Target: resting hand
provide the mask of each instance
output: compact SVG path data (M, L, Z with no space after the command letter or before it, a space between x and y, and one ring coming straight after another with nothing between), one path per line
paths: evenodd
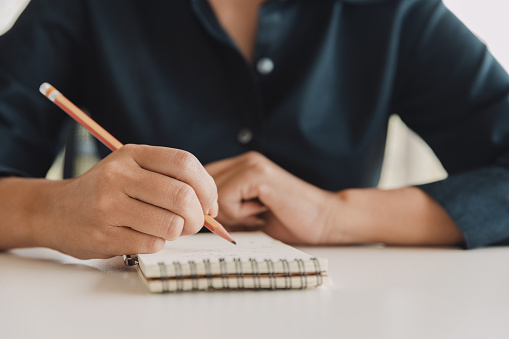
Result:
M290 174L260 154L251 152L235 157L210 164L205 167L215 180L218 188L220 210L219 219L227 226L257 226L272 236L283 241L296 244L336 244L379 243L406 245L455 245L464 243L464 238L458 227L441 206L423 191L415 187L405 187L393 190L365 189L349 189L336 192L328 192L311 185Z
M211 174L217 184L220 209L218 219L226 226L232 228L243 226L254 228L258 227L270 235L283 241L296 244L316 244L326 242L326 231L329 226L332 210L336 199L334 194L318 188L294 176L277 165L261 154L254 152L250 152L239 156L215 162L205 166L206 170Z

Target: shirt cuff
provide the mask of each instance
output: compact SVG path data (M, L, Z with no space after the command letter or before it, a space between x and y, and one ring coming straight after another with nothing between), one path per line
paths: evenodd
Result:
M437 201L446 211L454 221L464 236L467 249L506 243L509 239L509 169L501 167L493 167L489 168L483 168L459 174L450 175L447 179L423 185L417 186Z

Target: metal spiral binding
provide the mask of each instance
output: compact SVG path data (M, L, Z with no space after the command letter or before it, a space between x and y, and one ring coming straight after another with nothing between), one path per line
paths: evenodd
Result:
M285 289L291 289L292 287L292 273L290 269L290 266L287 259L281 259L280 262L282 263L283 271L283 276L285 279Z
M315 286L316 287L322 285L323 281L322 273L320 264L317 258L311 258L311 260L313 263L315 267L316 276L317 282Z
M212 279L213 277L211 271L211 264L209 259L204 259L206 260L203 260L205 267L206 276L208 284L208 289L213 289Z
M124 264L127 266L134 266L139 264L137 255L125 255L123 256L124 260Z
M198 283L198 281L199 277L197 273L197 269L196 264L193 260L188 261L188 262L190 270L190 274L192 285L192 290L198 290L199 281Z
M261 289L261 277L258 265L258 263L255 259L251 258L249 260L251 264L251 266L253 277L253 288L256 289Z
M183 280L184 278L182 270L182 266L180 262L174 261L173 264L175 273L176 287L177 292L180 292L184 290L184 282Z
M219 258L220 271L222 287L224 289L229 289L229 278L226 263L224 258Z
M159 262L158 264L160 271L162 287L162 292L165 293L170 291L169 286L169 277L166 268L165 264L163 262Z
M240 289L244 289L244 279L243 264L240 258L234 258L233 260L235 265L235 269L237 282L237 288Z
M292 272L290 262L286 259L280 259L282 270L282 276L284 279L284 289L293 289L293 273L298 274L300 278L300 286L294 286L303 289L308 288L309 279L309 275L306 269L306 262L302 259L294 259L293 261L297 264L298 272ZM274 261L270 259L264 259L267 270L267 275L270 289L274 290L278 288L278 274L276 271ZM253 258L248 258L251 266L253 288L254 290L262 289L262 277L258 261ZM243 264L241 258L233 258L235 267L236 289L245 289L245 274ZM175 274L176 292L184 291L185 279L182 264L175 260L172 264ZM230 289L230 278L228 270L228 264L225 258L219 258L219 266L221 281L221 288L226 289ZM158 262L162 286L162 293L170 292L170 278L168 274L168 266L162 262ZM192 290L198 290L200 278L197 264L192 260L188 262L190 273L190 278L192 285ZM314 266L314 272L310 272L311 275L316 276L316 287L323 285L323 277L320 263L318 259L314 257L310 259ZM204 259L205 277L207 279L208 289L214 289L212 269L212 265L209 259Z
M301 287L299 288L303 289L307 288L307 273L305 269L305 265L303 260L301 259L295 259L295 260L297 263L299 268L299 272L301 284Z
M274 290L275 289L276 289L277 282L276 279L276 274L273 261L269 259L265 259L265 261L267 268L268 277L269 279L270 289Z

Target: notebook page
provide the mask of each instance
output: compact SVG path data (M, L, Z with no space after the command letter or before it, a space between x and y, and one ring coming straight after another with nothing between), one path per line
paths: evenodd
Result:
M245 262L251 259L262 261L266 259L273 260L278 260L283 259L290 260L299 259L307 260L313 257L274 239L262 232L238 232L231 235L238 244L234 245L211 233L202 233L190 236L181 237L174 241L167 242L163 250L157 253L151 254L141 254L137 257L143 266L152 266L157 265L161 262L168 264L175 262L187 263L189 261L194 261L199 262L207 259L211 262L217 262L221 258L228 262L233 261L234 258L238 258Z

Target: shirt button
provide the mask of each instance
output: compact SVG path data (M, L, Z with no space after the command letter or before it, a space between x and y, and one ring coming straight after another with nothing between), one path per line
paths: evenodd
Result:
M272 72L274 68L274 64L272 60L268 58L261 58L257 63L257 69L260 74L265 75L266 75Z
M253 132L249 129L245 128L240 130L237 136L238 141L242 144L246 144L250 142L253 138Z

